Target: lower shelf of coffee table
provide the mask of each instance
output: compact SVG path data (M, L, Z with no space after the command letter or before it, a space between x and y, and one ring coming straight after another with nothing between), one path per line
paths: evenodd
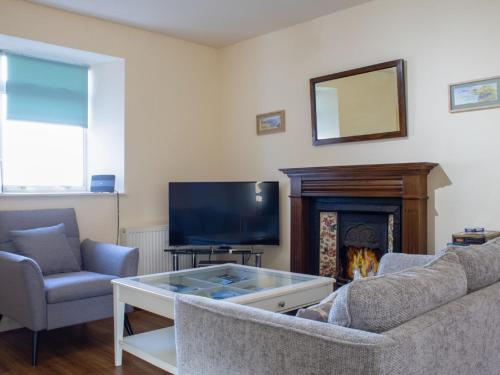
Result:
M122 342L122 346L123 350L136 356L160 368L173 374L176 374L177 370L176 356L175 337L174 326L125 337Z

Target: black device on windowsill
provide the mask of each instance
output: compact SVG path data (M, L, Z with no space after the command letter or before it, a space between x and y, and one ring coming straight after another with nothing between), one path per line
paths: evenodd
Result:
M91 181L90 191L96 193L111 193L115 192L115 175L93 175Z

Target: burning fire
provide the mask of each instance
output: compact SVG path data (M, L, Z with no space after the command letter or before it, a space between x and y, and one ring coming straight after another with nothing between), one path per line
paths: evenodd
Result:
M377 258L375 250L368 248L361 248L350 246L347 251L347 277L353 280L354 274L354 269L359 268L362 278L376 273L378 269L379 262Z

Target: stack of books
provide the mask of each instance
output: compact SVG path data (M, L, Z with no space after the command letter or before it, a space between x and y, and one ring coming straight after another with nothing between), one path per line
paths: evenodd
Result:
M472 245L483 244L496 237L500 237L500 231L485 230L485 228L477 227L468 227L470 228L465 228L463 232L456 233L452 235L452 245L467 246Z

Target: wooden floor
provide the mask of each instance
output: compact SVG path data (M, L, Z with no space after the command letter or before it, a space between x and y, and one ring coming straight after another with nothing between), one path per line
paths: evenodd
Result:
M39 363L37 367L32 367L30 363L31 353L31 331L23 329L0 333L0 375L81 375L113 374L130 375L134 374L149 375L167 375L169 374L127 353L123 357L123 365L119 367L114 367L113 330L113 319L104 320L42 333L40 338ZM170 320L142 311L137 311L129 315L135 333L139 333L172 325Z

